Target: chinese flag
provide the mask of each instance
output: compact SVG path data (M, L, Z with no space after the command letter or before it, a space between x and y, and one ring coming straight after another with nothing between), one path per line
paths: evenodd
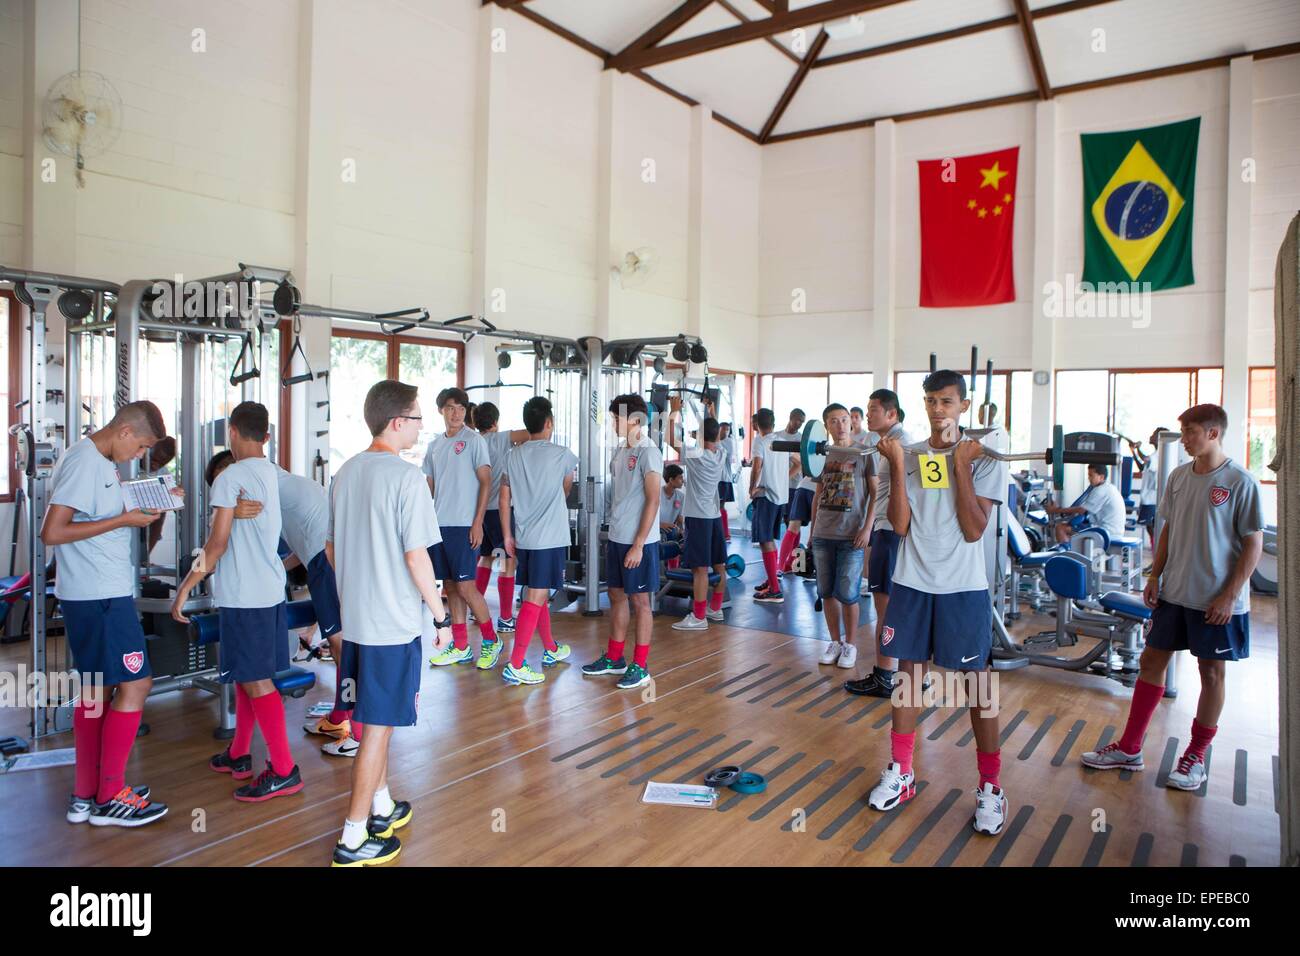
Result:
M920 205L921 257L920 306L933 308L975 306L1014 301L1012 240L1018 153L1018 146L1004 150L970 156L918 161Z

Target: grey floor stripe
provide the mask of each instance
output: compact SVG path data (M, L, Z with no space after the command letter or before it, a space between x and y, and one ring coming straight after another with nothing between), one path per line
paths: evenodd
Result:
M752 740L744 739L725 749L708 760L700 764L691 770L675 779L673 782L682 783L693 780L714 767L723 765L726 759L751 744Z
M800 752L795 754L767 773L763 775L768 783L774 780L805 757L806 753ZM718 811L726 811L751 796L759 796L755 794L735 793L731 798L718 807Z
M952 788L908 836L903 843L890 857L890 862L900 864L905 862L930 832L950 809L962 792L961 788Z
M629 781L629 785L637 785L651 780L656 775L663 772L708 747L717 743L725 738L725 734L718 734L697 744L653 768L634 777Z
M1028 715L1028 710L1020 710L1002 729L999 738L999 747L1001 747Z
M1239 855L1231 855L1229 861L1229 867L1247 867L1247 862L1245 858Z
M954 863L973 835L972 818L967 818L962 827L934 865L938 867L949 867Z
M1165 787L1169 776L1174 766L1178 747L1178 739L1174 737L1168 737L1158 773L1155 778L1154 783L1156 787Z
M559 762L622 734L647 722L654 718L646 717L641 719L595 739L557 756L552 758L552 762Z
M609 778L628 769L632 766L644 760L663 752L681 741L697 734L699 730L691 728L658 745L623 762L601 773L601 778Z
M1197 797L1205 797L1208 790L1208 783L1213 751L1213 745L1207 747L1204 759L1206 777L1201 786L1194 792Z
M1095 832L1081 865L1085 867L1097 867L1103 858L1105 847L1114 829L1111 825L1107 824L1102 831Z
M705 693L713 693L741 680L770 666L770 662L761 664L736 676L723 681L707 689Z
M839 687L834 687L798 708L797 712L802 713L808 711L834 695L847 693Z
M1106 725L1093 748L1094 751L1104 748L1111 740L1115 732L1115 727L1112 725ZM1087 774L1102 772L1090 767L1084 767L1083 771Z
M804 671L797 675L786 680L779 684L764 691L758 695L748 700L747 703L756 703L764 699L809 675L811 672Z
M819 715L823 719L829 718L854 702L854 698L850 695L845 694L845 699L833 707Z
M878 697L847 720L844 722L847 724L855 724L885 702L884 698Z
M1086 725L1086 720L1076 720L1051 761L1051 766L1061 766L1069 754L1074 744Z
M917 728L934 713L941 708L937 705L926 708L918 715L917 722Z
M757 821L765 817L778 806L786 801L823 772L835 764L833 760L824 760L798 780L775 797L771 798L761 807L747 818L752 821Z
M1133 858L1130 867L1147 867L1154 842L1154 837L1150 832L1145 832L1140 835L1136 845Z
M879 814L879 818L859 839L853 846L854 851L863 852L868 848L896 821L902 816L901 807L894 810ZM915 800L924 790L928 785L928 781L917 781L916 790L911 802ZM860 801L865 807L867 798L865 794ZM846 810L842 817L848 816Z
M1196 844L1186 843L1183 846L1180 863L1180 867L1196 867L1198 864L1199 848Z
M853 768L812 801L805 809L804 816L805 820L811 817L813 813L831 799L856 778L863 773L865 768L859 766ZM781 829L787 831L792 830L794 822L793 818L784 822Z
M1036 857L1032 865L1036 867L1049 867L1074 818L1067 814L1062 814L1058 818Z
M622 752L659 734L676 726L675 722L669 722L658 727L641 736L628 741L608 751L604 752L577 765L577 769L586 769L610 757Z
M1027 760L1033 753L1057 719L1056 715L1048 715L1044 720L1020 752L1017 759L1022 760Z
M1235 805L1243 806L1247 805L1247 776L1248 754L1245 749L1237 749L1235 756L1233 799Z
M987 867L1000 867L1033 813L1035 808L1031 805L1023 805L1017 812L1010 826L997 839L997 844L983 865Z
M959 708L933 731L930 734L927 739L932 741L937 740L968 711Z
M726 695L729 700L738 697L789 670L789 667L783 667L769 673L760 679Z
M778 708L810 691L815 688L833 679L828 677L822 677L806 686L785 697L773 704L773 708Z
M893 708L892 707L880 718L872 725L872 729L880 729L891 723L892 719L892 714Z

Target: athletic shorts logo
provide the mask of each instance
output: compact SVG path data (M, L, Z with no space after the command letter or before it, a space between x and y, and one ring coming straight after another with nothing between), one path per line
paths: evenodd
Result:
M639 457L632 455L634 456L628 456L627 463L627 467L629 471L633 471L635 468Z
M144 662L144 656L142 652L137 651L124 654L122 659L124 667L132 674L138 674L142 669Z
M1230 496L1230 489L1220 486L1213 486L1210 492L1210 500L1212 504L1217 507L1226 502Z
M888 645L892 640L894 636L894 629L888 625L882 628L881 643L882 646Z
M456 455L460 455L466 447L466 442L462 440L456 442L453 447L454 452Z

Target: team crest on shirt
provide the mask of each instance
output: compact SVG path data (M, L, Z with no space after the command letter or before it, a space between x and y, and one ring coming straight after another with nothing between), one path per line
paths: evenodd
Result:
M632 456L628 456L627 463L627 467L630 472L635 469L638 457L634 455L630 455Z
M889 626L885 626L882 628L881 641L881 645L884 646L889 644L892 640L894 636L894 629Z
M142 652L137 651L124 654L122 660L124 667L132 674L138 674L142 669L144 662L144 656Z
M455 443L453 447L454 452L456 455L460 455L466 447L466 443L463 439Z
M1230 490L1222 486L1215 486L1211 488L1209 495L1212 505L1219 506L1226 502L1230 496Z

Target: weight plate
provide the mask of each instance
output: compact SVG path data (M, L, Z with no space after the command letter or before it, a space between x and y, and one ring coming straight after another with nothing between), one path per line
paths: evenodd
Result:
M746 521L752 526L753 518L754 506L752 500L747 506L745 512Z
M727 556L726 565L726 573L729 578L740 578L744 573L746 569L746 561L740 554L731 554Z
M730 785L732 790L743 794L755 794L763 792L766 788L766 780L762 775L750 772L742 772L736 781Z
M1051 464L1054 490L1058 497L1062 493L1064 485L1064 433L1062 425L1058 424L1053 428L1052 460Z
M725 765L713 769L707 772L704 777L705 785L719 789L729 787L743 776L740 766L730 765Z
M827 440L827 433L821 421L817 419L811 419L804 425L800 442L801 448L800 454L802 466L805 474L814 479L818 478L824 469L825 461L825 455L812 452L812 448L819 443Z

